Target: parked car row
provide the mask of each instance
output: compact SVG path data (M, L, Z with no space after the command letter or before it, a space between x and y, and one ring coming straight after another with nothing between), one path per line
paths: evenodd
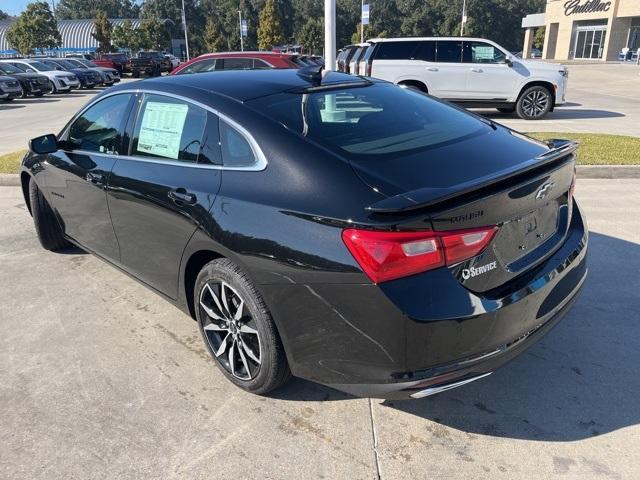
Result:
M556 106L564 103L568 74L565 66L538 61L530 61L515 57L495 42L480 38L456 37L423 37L419 38L389 38L371 39L364 43L345 46L337 56L337 69L345 73L382 79L469 107L494 108L506 113L515 113L523 119L532 120L541 119Z
M101 67L90 61L82 58L57 58L43 57L41 58L26 58L4 59L0 60L0 75L6 77L0 84L0 100L9 101L16 97L41 96L47 93L64 93L83 88L91 89L97 86L110 86L120 81L120 76L117 70L109 68ZM17 80L18 86L14 85Z

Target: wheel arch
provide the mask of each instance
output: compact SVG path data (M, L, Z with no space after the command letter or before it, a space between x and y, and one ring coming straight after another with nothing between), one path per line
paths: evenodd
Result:
M516 103L519 100L526 89L536 86L540 86L546 88L549 92L551 96L552 102L550 112L554 110L556 99L555 89L553 83L549 81L539 80L534 80L526 83L522 86L520 90L516 99Z
M195 310L195 306L193 303L195 283L199 273L206 264L218 258L225 258L222 254L211 249L200 249L191 253L185 264L181 277L183 285L180 291L184 292L184 301L189 314L194 320L196 319Z

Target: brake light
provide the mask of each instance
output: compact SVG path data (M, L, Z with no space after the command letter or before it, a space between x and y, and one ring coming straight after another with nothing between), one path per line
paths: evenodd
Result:
M438 232L427 231L419 232L389 232L353 229L343 230L342 237L348 249L365 273L374 283L378 283L412 275L444 266L455 264L478 255L490 242L496 231L496 227L487 227L479 229Z

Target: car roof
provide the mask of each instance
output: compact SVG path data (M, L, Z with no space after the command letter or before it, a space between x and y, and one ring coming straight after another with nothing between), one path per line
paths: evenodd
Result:
M288 58L297 56L297 54L289 53L272 52L256 51L247 51L239 52L232 51L228 52L221 52L209 53L203 54L197 57L198 59L203 58L230 57L228 56L239 57L258 57L262 56L267 57L273 57Z
M391 38L378 38L368 39L367 42L374 43L390 42L407 41L446 40L476 41L491 42L490 40L483 38L472 37L448 36L441 36L437 37L413 37Z
M187 94L190 89L203 91L222 95L242 102L251 99L283 92L312 86L310 81L299 75L297 69L266 69L262 70L225 70L186 75L155 77L136 82L135 86L143 90L161 90L164 86L171 87L173 92L182 87ZM322 84L345 83L361 84L363 80L360 77L333 71L325 74ZM125 89L131 89L132 84L122 84L115 87L111 87L109 91Z

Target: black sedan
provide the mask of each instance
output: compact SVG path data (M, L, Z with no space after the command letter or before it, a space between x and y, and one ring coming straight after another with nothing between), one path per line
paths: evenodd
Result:
M112 263L190 314L198 323L206 347L226 377L241 388L261 395L283 384L292 374L361 396L419 398L487 376L548 332L570 308L586 277L587 229L574 197L576 144L561 141L545 144L428 96L373 79L305 70L227 71L152 79L109 89L81 110L57 136L51 134L31 140L21 173L24 194L43 248L60 251L72 243Z

